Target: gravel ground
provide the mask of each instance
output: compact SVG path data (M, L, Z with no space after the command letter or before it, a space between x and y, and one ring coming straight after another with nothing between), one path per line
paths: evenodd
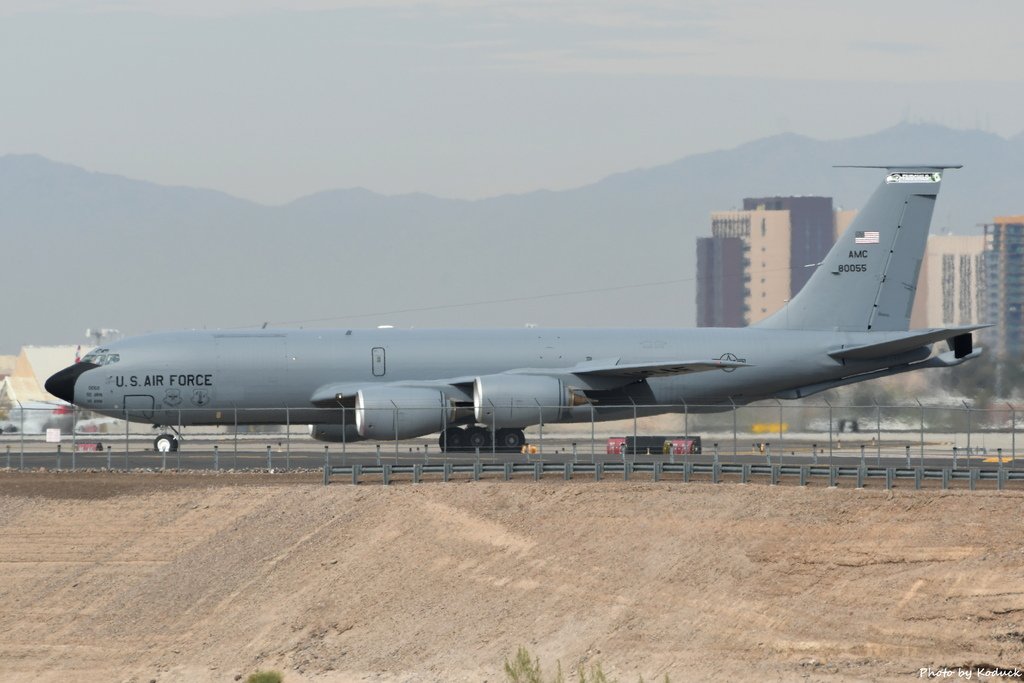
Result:
M624 683L670 676L670 680L908 680L922 670L1024 666L1024 492L923 491L694 483L520 481L382 486L320 485L320 474L0 473L0 680L231 681L258 668L278 668L288 681L502 681L502 662L525 644L552 670L557 659L568 673L596 661Z

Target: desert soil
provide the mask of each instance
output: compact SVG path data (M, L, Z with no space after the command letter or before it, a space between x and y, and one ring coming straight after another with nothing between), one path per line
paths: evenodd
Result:
M731 484L543 481L321 486L318 475L33 473L0 473L0 680L232 681L260 668L284 671L286 681L503 681L502 663L524 644L551 673L558 661L567 673L596 662L621 682L669 680L917 680L922 668L1024 667L1024 492L913 491Z

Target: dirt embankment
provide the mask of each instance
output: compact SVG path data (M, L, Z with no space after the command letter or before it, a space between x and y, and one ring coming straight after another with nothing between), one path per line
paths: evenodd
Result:
M669 674L673 681L727 677L816 680L917 678L919 669L985 664L1024 667L1024 495L1017 492L902 492L728 484L540 482L322 486L310 477L0 473L0 679L10 680L228 681L259 668L279 668L287 681L500 681L502 660L525 644L552 668L557 658L567 670L594 660L625 683Z

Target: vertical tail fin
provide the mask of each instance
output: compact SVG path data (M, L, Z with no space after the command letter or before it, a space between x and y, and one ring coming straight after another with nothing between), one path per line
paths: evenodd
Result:
M884 167L889 173L847 230L839 238L799 293L781 310L757 324L757 327L819 330L860 331L899 331L908 329L933 209L944 169L961 167L957 165L911 165Z

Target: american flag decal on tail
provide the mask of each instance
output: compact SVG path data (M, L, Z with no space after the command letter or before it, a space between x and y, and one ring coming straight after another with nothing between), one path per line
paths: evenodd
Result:
M878 244L880 240L880 233L877 231L857 231L855 234L855 244Z

